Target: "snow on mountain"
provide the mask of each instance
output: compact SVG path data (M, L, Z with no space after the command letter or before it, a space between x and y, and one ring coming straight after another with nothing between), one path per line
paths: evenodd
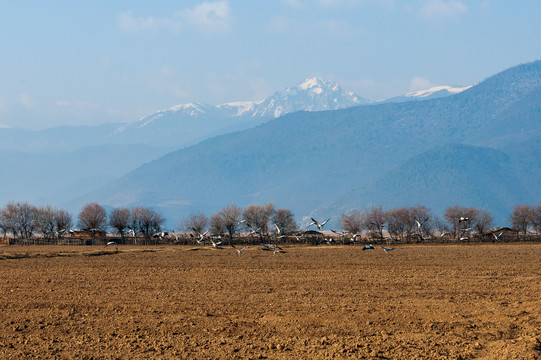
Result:
M431 96L437 93L441 92L445 93L446 92L450 95L459 93L468 89L472 87L472 85L464 87L439 86L431 87L431 88L423 90L409 92L404 95L405 97L426 98Z
M295 86L284 89L261 101L231 102L215 106L201 103L180 104L167 109L161 110L144 117L137 121L124 125L116 130L115 134L125 136L131 139L146 143L152 138L159 138L170 137L172 141L165 141L172 144L174 138L180 143L185 143L188 138L199 141L203 138L257 125L272 118L279 117L288 113L299 111L316 111L341 109L369 103L369 101L358 96L351 92L344 91L339 85L332 81L317 77L312 77Z
M369 100L360 97L351 92L344 91L337 83L329 80L317 77L312 77L293 87L289 87L284 90L276 92L258 105L253 113L252 117L278 117L287 113L299 111L313 111L336 110L370 103Z
M457 94L466 90L470 89L473 85L463 87L441 86L435 86L428 89L413 91L407 93L403 95L394 97L380 101L380 103L399 102L413 101L433 99L440 98Z

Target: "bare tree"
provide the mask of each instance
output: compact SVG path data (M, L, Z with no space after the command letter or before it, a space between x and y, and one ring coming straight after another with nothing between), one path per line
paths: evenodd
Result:
M140 207L132 208L131 214L131 218L129 228L133 230L135 234L142 234L148 242L151 239L152 235L156 233L161 231L161 227L165 221L165 218L161 214L154 210L149 208Z
M481 209L477 209L477 212L473 222L472 223L472 227L480 234L482 234L487 230L493 226L493 217L491 213L489 211Z
M235 234L238 229L241 218L243 213L242 209L235 205L231 205L223 209L216 214L216 216L220 217L220 222L222 227L228 232L230 245L234 234ZM218 218L215 219L216 225L218 224Z
M4 237L5 239L10 231L15 237L15 225L16 217L15 208L12 203L10 203L0 210L0 226L4 233Z
M540 202L533 210L533 225L537 234L541 233L541 204Z
M370 236L380 238L382 241L384 238L384 229L386 225L387 219L388 221L388 216L387 212L383 210L381 206L377 207L374 207L367 212L365 220L365 226L370 232Z
M417 205L417 206L410 208L411 215L413 220L415 224L418 228L417 230L420 241L424 241L423 234L428 235L431 233L431 224L432 214L430 209L422 205Z
M251 205L243 211L243 217L246 221L247 225L258 232L261 240L263 236L268 234L270 228L268 228L271 218L275 211L273 204L268 204L263 206L259 205Z
M451 226L451 234L453 237L457 237L461 235L461 233L468 229L471 225L475 223L479 210L478 208L467 207L453 206L446 209L444 216Z
M211 233L216 234L223 235L226 231L226 229L223 218L221 213L217 213L213 215L212 215L210 219L210 229Z
M272 216L272 222L280 229L282 233L291 233L297 229L297 225L295 221L294 216L291 210L285 209L277 209Z
M517 232L521 233L525 238L528 231L529 226L532 225L532 220L534 216L534 212L533 208L529 205L525 204L517 204L514 208L512 213L509 219L512 226Z
M352 210L348 213L342 213L340 223L345 232L353 234L357 234L361 232L364 224L364 219L365 215L362 211L358 210Z
M70 229L72 225L72 218L71 214L67 211L62 209L59 209L55 211L55 220L54 218L56 230L59 235L59 237L62 237L62 235L67 233Z
M447 222L440 217L438 216L434 216L432 220L432 236L438 235L442 240L444 235L445 234L449 234L450 228L448 222Z
M100 204L93 202L95 203L89 203L85 205L79 214L79 227L85 230L96 230L105 231L107 224L107 215L105 210Z
M37 209L37 217L38 227L44 237L50 239L54 239L56 231L55 216L55 210L49 205L47 206L43 206Z
M11 228L12 232L15 237L19 236L25 239L31 239L35 230L38 228L38 211L36 207L26 202L19 202L15 203L8 203L6 207L6 212L10 229Z
M203 213L199 212L191 215L182 222L179 226L179 230L184 230L188 232L194 232L197 234L202 234L209 224L209 220Z
M125 232L129 228L131 217L131 211L126 208L114 208L109 217L109 226L117 232L122 238L124 238Z
M416 228L414 219L410 208L395 208L388 211L388 230L392 237L399 240L403 242L409 241L414 233Z

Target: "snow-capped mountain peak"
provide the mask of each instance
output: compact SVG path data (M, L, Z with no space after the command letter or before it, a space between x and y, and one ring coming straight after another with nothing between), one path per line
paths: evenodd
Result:
M424 98L429 97L434 94L440 92L447 92L450 94L456 94L466 90L472 87L472 85L464 87L439 86L432 87L428 89L409 92L403 96L409 97Z
M296 85L277 92L264 100L258 101L230 102L215 106L196 102L177 105L146 116L135 122L127 124L117 129L116 133L128 133L132 131L142 131L147 134L152 128L160 132L167 131L171 132L180 131L185 137L191 132L193 137L206 133L219 133L226 129L254 126L264 121L297 111L317 111L341 109L368 103L369 101L358 96L351 92L344 91L336 82L319 77L311 77Z
M461 87L445 86L435 86L427 89L421 90L412 91L402 95L379 101L380 103L399 102L416 101L432 99L440 98L457 94L469 89L474 85Z

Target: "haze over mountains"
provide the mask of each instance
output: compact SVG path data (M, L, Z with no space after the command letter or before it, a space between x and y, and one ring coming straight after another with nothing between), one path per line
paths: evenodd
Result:
M87 201L96 201L108 206L153 206L165 213L171 227L189 213L199 211L210 214L230 204L244 205L271 202L277 206L291 209L300 218L308 216L331 217L335 225L343 211L379 205L386 207L423 204L440 214L448 205L478 206L492 211L498 224L505 224L514 204L524 202L538 202L541 194L539 182L541 145L541 63L537 61L509 69L474 86L461 88L439 87L376 103L342 90L336 83L317 78L308 79L294 87L278 92L261 102L239 102L214 106L196 103L179 105L155 113L129 124L111 124L94 127L63 127L37 131L17 129L0 129L0 156L9 160L10 173L5 173L1 181L5 190L0 201L21 200L45 202L63 206L75 212Z
M541 62L537 61L509 69L455 95L431 100L380 104L329 111L291 113L246 130L208 139L199 144L172 152L137 169L107 186L80 199L76 203L93 200L112 206L128 206L143 204L158 207L171 219L178 219L192 212L201 211L209 214L229 204L245 205L272 202L277 206L291 209L299 217L311 215L338 218L342 211L376 205L395 206L423 204L438 212L451 205L478 206L492 211L498 224L505 223L515 203L540 201L541 189L538 179L540 174L541 102Z

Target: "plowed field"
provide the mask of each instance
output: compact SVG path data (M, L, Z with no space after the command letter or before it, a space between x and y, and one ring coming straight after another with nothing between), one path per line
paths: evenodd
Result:
M255 246L247 248L239 257L233 248L218 249L178 246L156 247L120 247L119 252L101 247L0 246L0 358L115 359L261 359L343 359L539 359L541 355L541 244L469 245L400 245L387 255L381 249L362 251L360 246L288 247L285 253L274 254Z

